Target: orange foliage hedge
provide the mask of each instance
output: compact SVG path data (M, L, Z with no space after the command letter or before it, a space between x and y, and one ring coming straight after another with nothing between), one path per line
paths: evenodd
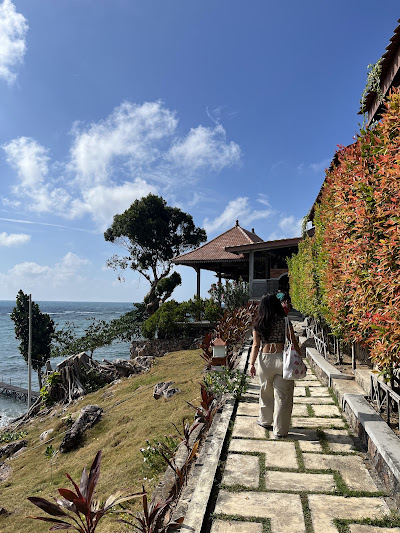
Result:
M395 89L390 95L386 104L386 111L380 123L370 130L362 130L353 144L338 151L338 163L327 175L320 204L315 215L316 241L312 265L316 286L315 291L319 296L319 314L335 331L347 340L361 342L370 348L371 358L382 368L400 362L400 93Z

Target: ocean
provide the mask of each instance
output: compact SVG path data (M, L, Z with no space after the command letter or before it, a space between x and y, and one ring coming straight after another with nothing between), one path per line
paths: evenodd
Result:
M101 320L110 321L133 309L133 304L129 303L91 302L68 302L36 301L42 312L48 313L58 326L62 327L68 322L74 323L80 335L89 324L88 320L92 317ZM15 301L0 300L0 382L12 383L14 385L27 388L28 382L28 369L27 364L18 349L19 344L14 334L14 324L10 317ZM26 412L27 404L23 401L11 399L0 393L0 427L8 424L10 420ZM94 350L94 360L122 358L129 359L129 343L117 343ZM37 372L32 371L32 390L38 390ZM54 370L57 363L63 359L51 359L51 364Z

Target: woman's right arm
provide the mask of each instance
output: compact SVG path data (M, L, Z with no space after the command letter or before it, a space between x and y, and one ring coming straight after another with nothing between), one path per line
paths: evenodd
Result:
M256 374L255 362L260 348L260 344L261 342L259 334L254 330L253 331L253 343L250 358L250 365L249 372L251 377L254 377Z

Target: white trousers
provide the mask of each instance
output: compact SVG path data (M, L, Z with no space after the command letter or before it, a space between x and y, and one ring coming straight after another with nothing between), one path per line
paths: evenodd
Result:
M282 376L283 372L283 356L282 352L274 353L264 353L260 352L258 358L258 373L261 385L259 401L260 411L260 415L259 419L262 424L269 425L273 425L273 431L275 435L286 436L289 430L293 404L294 381L290 380L284 380Z

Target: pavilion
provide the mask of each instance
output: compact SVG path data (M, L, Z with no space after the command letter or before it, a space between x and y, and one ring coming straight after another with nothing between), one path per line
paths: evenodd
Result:
M251 299L259 299L265 292L275 292L280 288L288 290L288 270L286 262L286 257L298 252L298 242L302 239L298 238L272 241L264 241L253 231L246 230L239 225L237 220L235 226L196 249L176 257L172 261L177 265L185 265L194 268L197 274L197 296L200 297L200 291L201 269L215 272L220 283L222 278L234 280L241 278L249 283Z

